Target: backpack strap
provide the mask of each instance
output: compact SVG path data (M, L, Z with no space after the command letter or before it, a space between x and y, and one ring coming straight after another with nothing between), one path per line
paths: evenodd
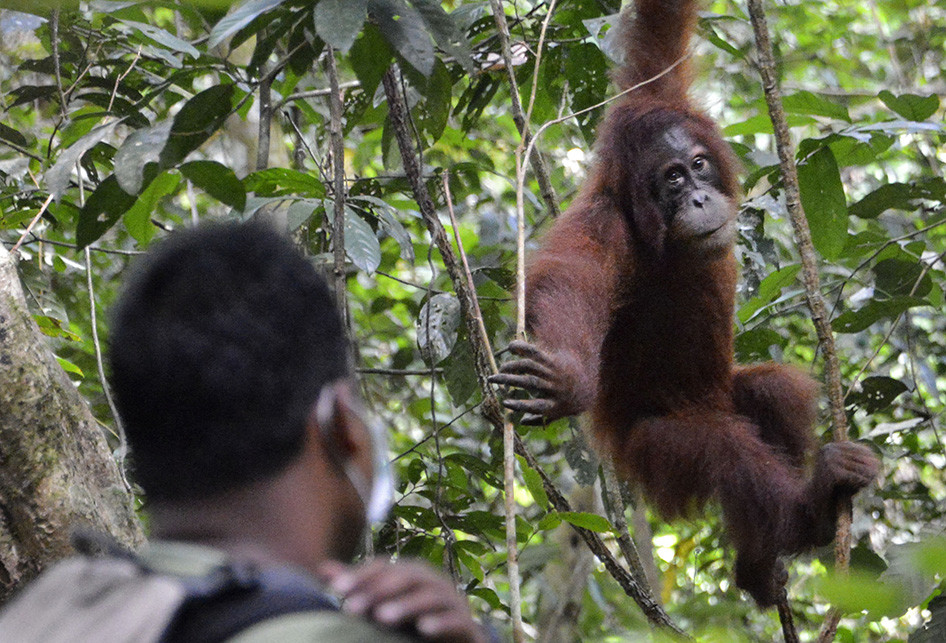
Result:
M318 584L308 575L287 567L260 569L233 562L209 575L185 580L186 597L176 616L161 639L162 643L214 643L223 641L262 621L294 613L326 611L338 611L338 603L324 592Z
M301 612L338 611L339 607L337 600L326 594L319 584L309 575L289 566L261 567L248 562L225 558L205 573L190 576L165 573L152 568L147 561L122 548L105 536L87 532L80 532L73 535L74 546L82 553L133 562L144 574L171 580L184 591L179 606L159 639L160 643L216 643L223 641L260 622L277 617Z

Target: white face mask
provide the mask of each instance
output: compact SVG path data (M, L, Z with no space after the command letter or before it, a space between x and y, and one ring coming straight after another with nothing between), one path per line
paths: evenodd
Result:
M360 469L348 458L343 460L335 453L330 451L329 455L339 463L346 476L360 498L364 508L367 527L382 523L386 518L393 504L395 487L392 469L388 457L388 440L386 431L382 428L379 422L365 421L362 416L362 421L369 432L371 441L373 473L370 484ZM321 391L316 407L316 418L321 428L332 426L337 396L330 384Z

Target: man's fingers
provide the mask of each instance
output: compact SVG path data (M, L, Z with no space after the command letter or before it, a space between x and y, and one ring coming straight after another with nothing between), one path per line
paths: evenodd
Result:
M452 610L459 609L458 602L454 597L437 588L418 586L413 592L405 593L397 597L385 601L375 606L372 613L377 621L389 626L394 627L416 622L425 615L434 615Z

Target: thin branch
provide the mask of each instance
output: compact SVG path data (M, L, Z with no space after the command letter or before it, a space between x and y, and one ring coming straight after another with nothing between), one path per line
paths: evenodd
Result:
M329 45L326 60L327 73L332 91L329 97L330 119L329 129L333 163L334 205L332 244L334 261L333 270L336 304L344 319L346 330L349 327L345 262L346 258L345 245L345 207L346 193L344 179L344 142L342 134L342 109L335 53L334 49Z
M432 371L429 369L396 369L374 368L357 368L356 372L360 374L369 374L391 376L430 376L432 372L435 374L441 374L443 369L437 367Z
M807 220L801 204L797 170L794 161L795 155L777 82L774 57L766 19L760 0L748 0L748 8L755 35L758 53L758 64L769 113L774 128L787 209L792 222L802 265L802 278L805 288L807 301L825 360L825 377L833 424L833 440L838 441L848 440L848 434L839 361L830 320L821 291L817 260ZM850 557L852 508L849 499L839 503L835 551L836 569L842 573L848 569ZM841 615L837 608L829 612L818 640L825 643L833 640Z
M537 95L540 66L548 26L555 11L557 0L552 0L549 5L546 15L541 28L539 40L536 47L533 75L528 107L525 114L525 121L530 123L535 101Z
M104 254L111 254L125 256L135 256L145 254L145 251L133 250L125 250L104 248L90 245L91 246L85 246L94 252L100 252ZM32 240L22 245L30 244L34 242L72 249L76 250L80 248L75 244L54 240L32 234Z
M613 464L610 459L605 458L601 463L603 476L603 494L607 500L607 504L610 509L610 515L611 521L617 533L617 541L620 549L624 556L630 570L648 596L653 599L653 591L642 563L640 555L636 546L630 535L624 511L626 504L623 499L618 478Z
M331 87L300 92L291 94L281 100L276 104L274 109L281 109L286 105L292 102L331 95L333 91ZM342 90L356 88L362 86L359 80L343 82L338 85L338 89Z
M59 48L60 42L59 36L60 16L59 8L52 11L50 22L50 37L56 85L60 101L60 114L63 121L68 120L67 107L67 101L63 87L61 69L60 52Z
M518 86L515 76L511 48L510 35L505 13L499 0L491 0L491 5L500 40L503 61L509 77L512 108L512 114L521 138L521 145L529 146L532 140L529 123L521 103ZM551 183L548 170L542 155L537 155L532 163L532 168L538 182L542 198L549 212L553 217L557 217L560 213L557 197Z
M31 234L33 228L42 216L47 210L54 197L53 193L49 195L38 212L30 222L23 233L10 251L11 255L16 253L23 243L26 237Z
M488 336L483 336L473 313L474 293L470 292L469 286L441 222L438 217L432 200L421 175L409 129L403 97L399 94L394 72L390 69L382 79L388 101L390 118L406 173L416 202L433 241L439 251L446 270L453 283L474 356L475 369L482 396L481 410L486 420L500 433L504 430L505 420L502 408L487 377L496 373ZM618 562L597 533L572 526L625 592L639 605L647 619L655 625L686 638L686 634L671 620L664 610L645 593L636 579ZM517 434L513 431L514 449L540 477L544 488L555 510L561 512L571 511L570 505Z
M95 295L93 284L91 254L90 249L85 247L85 258L87 283L89 298L91 330L98 373L105 398L115 423L115 431L120 444L116 452L116 461L122 481L129 492L131 492L131 487L126 477L125 462L128 449L128 445L124 428L113 399L110 390L105 374L101 347L97 327L97 319Z
M259 123L257 147L256 172L268 168L270 147L272 119L274 112L272 106L272 76L267 74L260 81L258 86L259 96Z

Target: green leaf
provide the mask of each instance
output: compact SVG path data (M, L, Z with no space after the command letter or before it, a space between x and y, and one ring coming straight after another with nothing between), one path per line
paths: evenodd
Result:
M743 136L762 133L767 134L773 134L773 128L770 117L767 113L761 113L748 119L724 127L723 132L727 137L738 136ZM809 116L803 115L787 114L787 123L790 128L813 124L818 122Z
M37 326L41 333L49 337L60 338L76 342L81 341L80 337L74 333L68 328L66 323L59 319L46 315L34 315L33 318Z
M183 164L180 168L180 172L195 185L221 202L227 204L240 212L244 209L246 202L246 192L242 183L231 169L215 161L199 160Z
M848 399L868 413L872 414L888 408L896 397L908 390L907 386L898 380L884 376L872 376L864 379L860 384L859 390L851 393Z
M840 333L856 333L865 330L875 323L883 319L894 318L910 308L929 305L926 300L916 297L896 297L891 299L877 300L872 300L860 309L853 311L847 311L836 318L832 323L833 331Z
M259 196L288 195L295 195L313 198L323 198L326 193L325 186L318 178L307 172L282 168L271 168L249 174L243 181L246 191L254 192Z
M850 207L849 214L864 219L873 219L889 209L909 211L913 210L912 201L915 198L911 186L901 183L889 183L881 186Z
M174 118L166 145L161 153L160 159L162 168L172 167L182 161L191 152L199 147L220 127L231 112L235 87L231 83L214 86L199 93L186 102Z
M207 48L214 48L227 38L246 26L261 14L282 4L283 0L251 0L220 20L211 31Z
M342 52L347 52L354 42L366 19L368 0L320 0L313 12L316 31L319 37L334 48Z
M321 204L313 200L307 199L302 199L291 204L287 210L287 226L289 232L294 232L307 222L312 218L317 208L321 207Z
M879 582L869 574L855 573L848 576L834 575L820 580L820 593L831 603L847 614L862 614L865 610L872 620L879 620L881 616L895 617L901 615L909 605L905 603L904 593L900 587Z
M127 25L139 31L147 37L164 46L172 50L189 55L196 59L200 57L201 53L193 45L162 29L148 24L129 20L118 20L123 24Z
M575 526L581 527L599 533L604 533L612 531L612 527L609 521L605 518L599 515L585 512L558 512L558 515L565 521Z
M802 265L794 264L780 269L767 276L759 285L758 294L743 305L738 312L738 317L741 323L745 323L752 318L755 313L770 303L781 294L783 288L794 283Z
M122 190L114 174L104 180L90 196L80 213L76 229L76 243L80 250L97 240L129 209L136 203L136 197L128 194Z
M119 184L126 193L137 194L142 189L144 169L151 163L157 164L160 162L161 153L166 144L173 124L170 119L156 125L137 130L128 136L116 153L114 159L114 171Z
M468 72L472 73L474 69L471 50L465 36L452 16L446 13L441 5L440 0L412 0L412 4L420 14L437 44Z
M362 219L355 211L346 206L344 228L346 254L355 266L371 275L377 269L381 261L381 250L376 234L369 224Z
M544 509L548 509L549 505L549 500L543 485L541 476L532 468L527 463L525 459L518 455L515 456L519 462L525 484L537 505Z
M469 342L463 339L455 343L450 354L440 363L443 369L443 379L454 405L458 407L463 405L478 391L479 385L476 375L475 365Z
M57 355L56 359L60 366L68 373L72 373L79 376L80 378L84 378L84 373L80 368L70 361Z
M424 92L426 100L423 102L418 121L431 140L431 144L439 140L446 127L450 113L452 102L452 80L449 72L446 67L441 61L437 60Z
M0 138L25 148L28 144L28 141L25 136L18 131L0 122Z
M400 257L404 260L413 263L415 259L413 244L409 233L396 218L396 211L391 205L379 198L366 195L352 197L352 201L364 201L373 205L372 212L378 217L384 231L398 242L400 249Z
M361 37L356 40L350 51L349 58L353 69L361 84L363 90L370 100L374 95L381 80L391 63L393 56L392 50L388 45L380 31L375 25L369 23L365 27Z
M151 221L152 216L159 201L176 190L181 180L180 174L165 172L156 177L139 196L136 202L123 216L123 221L126 228L139 245L147 245L154 235L155 227Z
M851 118L846 108L840 105L807 91L799 91L784 98L783 103L786 111L791 113L829 117L850 122Z
M895 96L887 90L883 90L877 96L886 106L899 115L911 121L924 121L929 118L940 108L940 98L934 94L923 96L912 94L906 94Z
M412 67L425 76L429 76L433 70L435 56L433 44L419 12L401 0L369 0L369 9L376 19L382 34L387 41Z
M798 167L799 182L801 191L801 200L811 231L812 240L816 249L829 261L837 260L843 250L848 234L847 204L838 166L830 148L822 147Z
M61 198L64 192L68 189L71 176L76 165L85 153L103 140L106 136L110 135L119 121L115 121L97 128L60 153L56 162L44 175L47 188L57 201Z
M456 297L448 293L440 293L434 295L425 303L420 312L416 325L418 345L425 361L429 364L438 364L452 352L457 340L460 323L460 305Z
M889 258L878 262L872 269L875 276L875 289L880 296L892 297L902 295L924 297L932 290L933 284L928 271L919 260L906 260L895 258ZM900 256L909 256L904 252Z
M765 327L757 327L738 334L735 339L735 352L739 362L744 363L770 360L774 357L771 350L773 345L784 349L788 341L773 329Z

